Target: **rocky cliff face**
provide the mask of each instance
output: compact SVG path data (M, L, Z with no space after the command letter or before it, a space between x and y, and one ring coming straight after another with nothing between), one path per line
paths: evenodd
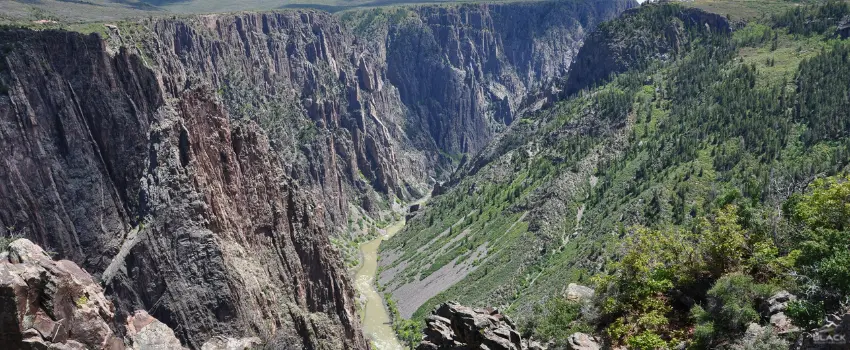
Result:
M329 244L323 210L287 174L256 122L233 120L212 94L201 87L173 90L174 79L145 67L141 57L122 51L110 56L99 37L60 32L5 31L0 40L12 50L6 50L3 82L9 91L0 100L2 120L3 161L7 170L2 173L3 228L34 238L69 259L79 262L103 281L119 312L142 309L172 327L188 346L197 347L215 334L256 334L274 343L281 336L304 347L365 348L354 309L353 293L340 262Z
M497 309L491 307L478 309L469 308L452 301L439 305L425 320L426 325L423 341L418 345L417 350L456 349L536 350L544 348L538 343L530 339L523 339L514 323Z
M187 346L197 348L212 336L258 336L273 347L364 348L348 279L328 236L342 233L350 211L360 209L375 214L393 204L393 198L420 197L451 163L446 154L475 151L497 130L519 116L531 91L544 91L562 77L586 30L634 2L593 0L557 3L410 8L400 21L368 24L376 35L364 36L333 15L316 11L221 15L152 19L106 26L104 37L61 31L0 30L0 145L4 170L0 172L0 230L4 235L22 234L86 269L102 282L116 307L116 319L123 320L132 310L143 309L170 327Z
M613 17L635 4L629 1L563 1L532 4L468 5L453 7L421 7L413 17L390 29L387 41L387 74L391 83L398 88L403 102L427 130L439 149L450 154L476 153L497 133L528 109L539 108L539 104L561 78L565 76L585 37L599 23Z

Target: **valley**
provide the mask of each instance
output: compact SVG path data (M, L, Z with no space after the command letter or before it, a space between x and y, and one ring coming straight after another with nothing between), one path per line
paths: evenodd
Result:
M813 345L830 321L850 330L847 211L850 157L850 62L850 3L836 0L705 0L687 1L579 0L377 6L370 2L232 3L217 1L144 2L95 0L63 4L49 0L37 3L12 1L0 5L0 164L0 311L0 344L62 348L98 343L104 348L144 348L152 324L167 349L363 349L444 348L535 349L774 349ZM98 326L96 336L62 328L60 314Z

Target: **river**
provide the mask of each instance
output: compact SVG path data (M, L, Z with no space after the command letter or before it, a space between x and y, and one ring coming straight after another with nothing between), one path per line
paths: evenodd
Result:
M404 227L405 223L401 221L386 228L382 236L361 245L362 262L355 276L355 286L361 298L365 298L366 302L361 312L361 320L364 333L377 350L402 350L406 349L397 338L390 324L390 318L388 312L384 306L382 295L377 291L375 282L377 270L378 249L382 241L390 237Z

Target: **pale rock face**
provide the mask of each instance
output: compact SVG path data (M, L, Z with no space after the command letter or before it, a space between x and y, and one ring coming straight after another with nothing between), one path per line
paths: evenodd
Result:
M571 350L597 350L602 349L601 343L599 339L593 336L583 333L578 332L573 334L568 337L568 342L567 347Z
M778 312L778 313L771 315L769 321L770 324L779 335L789 333L800 331L800 328L793 325L792 320L783 312Z
M145 310L139 310L127 318L126 327L126 336L131 340L131 349L136 350L156 349L159 350L183 350L185 349L170 328L161 322L152 317Z
M570 283L565 290L564 294L567 300L577 302L590 300L594 296L595 292L592 288L580 285L574 283Z
M255 337L245 338L237 338L215 337L202 345L202 350L244 350L253 349L262 344L260 339Z

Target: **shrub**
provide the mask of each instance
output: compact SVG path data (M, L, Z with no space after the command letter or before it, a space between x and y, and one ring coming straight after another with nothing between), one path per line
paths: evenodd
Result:
M8 236L0 236L0 252L7 251L11 243L18 239L23 238L23 236L21 235L16 234L12 234Z
M785 313L791 318L793 323L807 330L816 329L825 318L824 303L822 301L798 300L789 303Z
M736 271L743 263L747 248L746 233L738 222L737 207L733 205L728 205L716 211L711 218L703 218L698 231L700 235L700 249L705 255L708 270L716 278L727 272Z
M709 304L708 314L717 326L717 331L729 334L740 333L750 322L758 322L759 314L755 308L756 300L759 296L759 287L753 280L751 276L740 274L732 274L721 277L708 292Z
M850 177L843 176L815 180L809 194L789 199L785 207L794 222L801 227L793 232L792 241L799 250L793 262L806 281L804 300L793 304L788 313L797 325L808 328L814 328L823 320L823 315L837 310L850 294L850 204Z
M734 339L739 337L749 323L758 323L760 316L756 309L758 302L772 294L777 288L771 285L756 283L752 276L739 273L722 276L707 293L707 309L697 305L691 309L691 319L695 321L696 325L694 332L695 348L708 348L723 341Z
M648 350L662 349L667 348L667 343L659 335L649 331L645 331L642 333L632 337L628 339L628 344L631 349Z
M783 339L770 327L766 327L752 337L745 337L735 342L730 348L733 350L764 350L787 349L789 348L789 344Z
M578 302L571 301L561 297L549 299L542 307L535 307L534 315L540 315L533 328L533 333L540 338L553 340L558 344L575 332L583 332L587 333L591 332L591 328L582 318L582 311L583 305Z
M601 294L603 318L614 319L605 331L615 342L636 346L642 344L653 344L654 335L663 338L672 338L668 316L673 310L668 301L667 293L684 280L690 280L692 275L691 268L697 264L693 259L698 257L686 236L678 231L662 232L638 227L624 245L624 254L620 261L612 264L611 269L615 273L596 277L597 287Z

